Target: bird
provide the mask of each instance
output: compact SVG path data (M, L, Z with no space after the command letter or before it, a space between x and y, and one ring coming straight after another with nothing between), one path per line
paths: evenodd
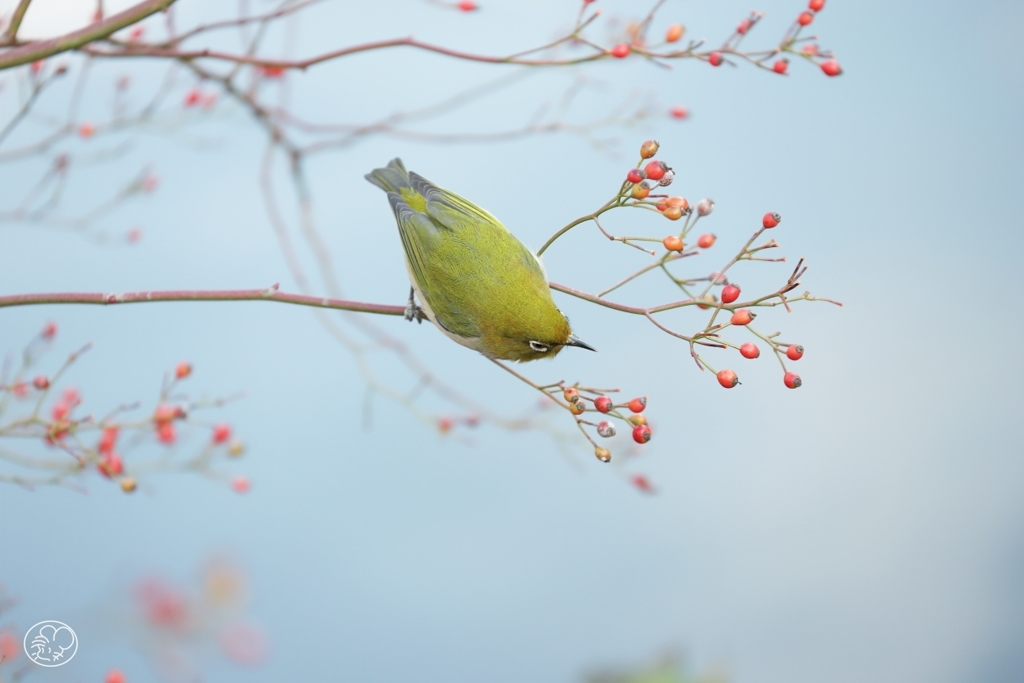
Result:
M364 178L386 192L397 223L411 285L409 303L404 317L409 320L429 320L450 339L491 359L523 362L555 357L566 346L596 351L573 334L567 317L555 306L544 267L539 258L490 213L452 192L442 188L406 168L398 157L385 167L374 170Z

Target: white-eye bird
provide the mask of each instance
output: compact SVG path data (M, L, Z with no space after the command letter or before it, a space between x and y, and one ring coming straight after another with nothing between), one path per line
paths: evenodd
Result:
M367 180L386 191L398 225L412 287L406 319L426 317L453 340L492 359L524 361L555 357L566 345L595 350L574 336L567 319L554 304L544 269L538 257L528 249L492 215L459 196L437 186L417 174L408 172L399 158L365 176Z

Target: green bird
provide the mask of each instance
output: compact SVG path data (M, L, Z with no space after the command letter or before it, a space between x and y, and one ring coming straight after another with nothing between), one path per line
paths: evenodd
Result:
M365 176L368 181L386 191L398 225L412 287L406 319L431 320L447 337L492 359L523 362L556 356L566 345L595 350L574 335L567 319L554 303L544 268L537 256L528 249L492 215L463 198L407 171L399 158Z

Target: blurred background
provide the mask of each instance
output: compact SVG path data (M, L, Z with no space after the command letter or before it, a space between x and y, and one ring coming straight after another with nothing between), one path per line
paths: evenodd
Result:
M677 173L673 191L718 203L703 225L719 242L684 271L702 276L724 264L772 210L784 216L775 233L789 264L742 264L730 273L746 292L775 290L799 256L809 263L805 286L846 306L804 303L763 313L759 327L806 347L800 391L785 390L775 360L710 351L709 362L737 369L744 384L728 393L689 359L686 347L642 321L556 294L577 333L600 353L569 352L520 369L536 382L577 381L646 396L655 439L625 465L598 463L564 414L540 414L547 428L509 431L489 423L442 432L431 416L460 413L443 399L425 393L416 411L369 390L361 366L398 391L413 390L418 379L386 352L353 357L309 309L254 302L0 309L0 351L13 357L51 320L60 328L38 370L50 374L85 341L95 345L64 376L96 416L137 399L151 410L166 372L185 359L195 370L181 386L194 396L243 396L201 418L228 422L247 446L243 458L214 466L221 479L186 473L142 476L132 497L94 474L68 487L0 487L0 580L16 602L0 618L16 636L44 618L69 622L81 641L76 659L60 669L27 671L31 680L97 680L116 666L130 679L281 680L557 682L645 666L669 656L740 683L880 681L989 682L1024 679L1024 478L1020 320L1006 308L1022 285L1019 201L1024 143L1024 51L1017 35L1024 7L1011 0L904 2L830 0L811 28L844 66L838 79L795 60L788 76L685 60L666 70L638 58L552 70L473 64L404 49L361 54L253 85L310 121L360 123L436 104L468 89L503 80L476 100L416 126L455 139L366 134L308 159L305 171L322 249L307 248L282 159L269 176L304 270L329 257L346 297L403 304L409 287L387 199L361 176L391 158L488 208L530 247L613 196L641 141L654 136ZM267 137L250 115L224 97L205 108L180 105L197 80L178 72L159 117L121 132L103 129L118 102L142 104L165 82L166 66L142 59L94 61L77 116L104 134L67 137L45 153L0 163L0 213L17 206L62 151L75 163L57 213L80 218L146 173L153 184L79 228L7 218L0 225L0 292L300 287L282 254L259 184ZM465 51L501 55L544 43L571 28L579 3L487 0L473 13L415 0L326 2L269 34L264 54L304 56L370 40L410 35ZM389 318L373 321L426 362L435 376L502 416L537 415L537 393L431 328ZM688 2L668 0L654 18L652 37L674 21L717 45L752 8L767 14L744 45L771 48L805 5L791 0ZM544 254L550 279L592 292L611 284L649 259L582 226ZM167 662L141 640L161 630L139 581L175 587L207 624L242 625L245 656L232 656L222 631L195 631ZM52 34L87 23L93 2L35 0L25 21L25 36ZM0 152L30 144L67 111L73 80L54 85ZM592 39L609 46L649 5L602 0ZM178 29L237 15L237 3L180 1L175 8ZM667 224L652 213L620 211L605 226L618 234L668 234ZM545 116L578 127L490 141L470 135L522 129L546 103ZM28 74L25 67L0 73L0 117L13 117ZM618 301L644 306L675 299L663 282L623 288ZM230 610L210 596L209 563L230 565ZM184 429L174 449L184 458L201 449L208 431ZM698 330L705 319L690 313L669 319L682 329ZM252 482L244 496L230 488L235 475ZM80 57L54 58L76 76ZM39 444L4 444L52 458ZM581 91L563 113L557 105L573 87ZM653 495L630 483L638 473L652 483ZM216 39L237 51L236 33ZM151 615L141 626L124 614Z

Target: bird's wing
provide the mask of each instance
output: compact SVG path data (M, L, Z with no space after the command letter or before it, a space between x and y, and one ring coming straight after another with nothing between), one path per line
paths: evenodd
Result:
M436 254L432 254L439 246L440 231L448 229L434 220L428 215L412 208L400 194L389 191L388 197L394 212L411 274L433 312L437 322L450 332L460 337L471 338L481 337L482 332L472 315L466 315L456 303L447 298L442 299L433 295L432 283L438 277L444 277L444 271L450 271L451 263L439 263Z

